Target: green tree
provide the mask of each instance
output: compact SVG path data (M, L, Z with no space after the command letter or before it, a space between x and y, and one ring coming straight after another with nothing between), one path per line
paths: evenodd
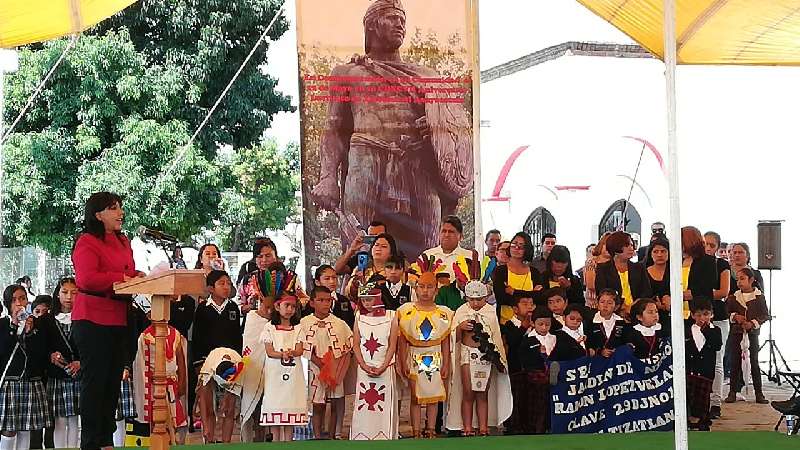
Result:
M211 228L220 224L221 208L233 193L242 198L249 195L238 190L233 159L218 158L219 148L232 148L235 154L255 146L276 112L292 110L289 98L275 91L275 81L260 70L266 64L265 45L261 46L197 140L173 170L167 170L276 12L278 2L271 0L244 0L230 3L213 0L151 0L137 4L84 34L59 67L31 110L26 114L5 146L2 243L7 246L36 245L58 254L68 250L79 227L82 204L89 193L104 189L124 194L128 228L143 224L160 227L186 241L202 227ZM66 40L58 40L21 49L19 72L6 78L6 121L17 115L30 93L65 48ZM263 222L280 229L283 211L266 211ZM287 29L280 19L269 34L275 40ZM293 204L293 191L280 203Z
M234 188L227 188L222 194L220 209L220 224L216 229L225 248L235 251L246 251L250 239L268 229L281 229L289 220L297 220L297 204L296 193L299 188L299 148L295 143L283 150L279 149L274 140L267 140L251 148L236 153L229 164L233 177Z

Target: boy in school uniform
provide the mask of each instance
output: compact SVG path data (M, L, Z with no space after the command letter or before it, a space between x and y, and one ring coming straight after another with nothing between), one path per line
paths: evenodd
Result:
M623 318L616 314L622 304L620 296L614 290L608 289L603 289L598 294L597 298L598 308L590 322L586 324L587 344L595 353L607 358L611 356L616 348L624 344L622 337L626 324Z
M384 274L385 282L379 284L381 290L383 303L387 310L396 310L403 304L412 300L412 296L411 287L404 281L405 265L402 257L395 255L389 258L385 265Z
M564 317L564 312L567 306L566 293L564 289L560 288L550 288L545 290L542 294L547 306L551 313L553 319L550 331L554 333L563 327L565 322Z
M712 392L716 361L716 353L722 347L722 339L721 330L713 325L713 308L710 298L697 297L690 303L692 323L687 323L685 334L687 389L687 398L689 402L689 428L704 431L709 431L711 424L710 413L710 396Z
M594 350L587 346L587 337L584 332L583 325L582 308L576 304L569 304L564 310L564 326L553 334L557 337L555 347L549 356L549 360L554 361L569 361L588 356L593 356Z
M353 342L353 334L351 328L341 319L332 314L331 304L333 300L332 293L327 287L318 285L314 288L311 303L313 314L303 317L300 322L300 338L303 343L304 355L309 361L309 396L313 405L313 431L316 439L321 438L327 402L331 402L331 414L328 429L330 438L341 439L341 432L344 415L344 401L345 397L344 378L350 365Z
M514 316L502 326L503 337L508 351L508 359L513 399L512 415L506 422L506 434L545 434L549 428L549 379L546 361L555 346L556 337L550 333L552 318L551 312L543 306L538 306L534 309L533 292L516 292L513 299Z
M737 274L736 280L738 289L733 295L729 296L726 302L731 321L730 340L731 350L731 377L730 384L731 388L725 402L733 404L736 400L736 392L743 385L742 360L742 341L747 337L749 345L750 367L753 385L757 404L769 404L763 393L760 369L758 362L759 336L760 326L770 319L770 315L765 297L758 288L754 287L755 275L751 268L742 268Z

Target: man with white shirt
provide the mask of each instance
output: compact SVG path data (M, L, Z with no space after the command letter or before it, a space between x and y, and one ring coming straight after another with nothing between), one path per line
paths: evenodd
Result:
M455 280L453 268L453 264L461 256L468 260L472 260L472 251L465 249L460 246L460 242L463 237L463 225L460 219L454 215L450 215L445 217L441 225L439 235L439 246L427 250L423 252L422 256L427 259L433 256L435 260L440 260L444 267L442 272L448 274L451 282Z

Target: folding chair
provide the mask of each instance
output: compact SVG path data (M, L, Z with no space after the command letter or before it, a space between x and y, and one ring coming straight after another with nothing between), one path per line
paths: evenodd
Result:
M800 372L788 372L776 371L776 378L780 381L782 377L786 383L792 386L794 392L789 400L793 400L800 397ZM788 434L797 435L800 428L800 417L796 417L793 428ZM777 432L781 424L786 418L784 414L783 413L773 429Z

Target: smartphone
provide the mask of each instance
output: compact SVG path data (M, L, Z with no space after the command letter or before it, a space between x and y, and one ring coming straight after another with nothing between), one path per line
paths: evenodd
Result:
M358 271L363 272L367 267L369 259L369 255L368 254L364 252L360 252L357 256L358 266Z
M365 235L363 238L363 242L365 246L367 246L371 247L375 241L377 237L377 235Z

